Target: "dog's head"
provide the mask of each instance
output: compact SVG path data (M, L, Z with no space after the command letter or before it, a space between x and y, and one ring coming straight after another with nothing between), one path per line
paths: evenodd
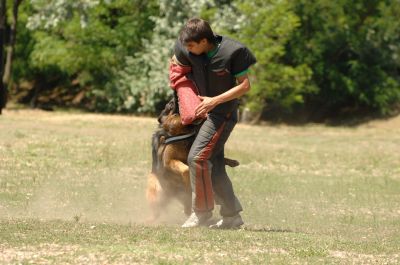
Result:
M179 114L179 110L178 103L176 97L173 97L165 106L165 108L163 109L158 117L158 121L160 124L164 124L165 119L170 115L175 114Z
M172 136L176 135L185 134L192 132L195 128L194 125L183 125L181 121L181 118L179 114L179 109L177 96L175 95L165 106L164 111L163 109L158 118L158 121L162 129L170 135Z
M192 131L192 127L190 126L182 125L180 115L176 113L172 113L172 114L165 116L162 124L162 128L170 135L172 136L190 133Z

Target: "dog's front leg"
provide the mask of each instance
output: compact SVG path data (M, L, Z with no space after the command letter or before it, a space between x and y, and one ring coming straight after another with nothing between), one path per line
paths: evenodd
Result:
M162 204L164 203L165 199L164 192L161 186L157 176L153 173L152 173L148 175L148 180L146 193L146 197L152 213L152 215L147 221L147 222L152 223L156 221L160 215L160 213L162 209Z
M170 169L170 170L176 174L179 174L182 178L185 188L189 190L190 188L191 190L190 177L189 168L186 164L179 160L172 159L167 161L165 166Z

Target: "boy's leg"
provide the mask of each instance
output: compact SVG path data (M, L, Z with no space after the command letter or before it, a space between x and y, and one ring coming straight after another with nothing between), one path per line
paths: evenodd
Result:
M212 161L213 166L212 177L212 182L213 188L215 195L215 202L221 206L220 211L221 216L226 217L230 217L236 215L243 210L239 200L235 195L233 188L232 183L227 173L225 168L224 157L224 150L223 150L213 156Z
M211 217L211 212L214 207L214 202L212 182L211 178L212 166L210 159L215 151L221 151L236 122L221 115L217 115L211 113L202 125L190 150L188 158L188 163L190 174L192 189L192 203L193 213L184 224L183 227L191 227L200 225L205 223L206 220Z

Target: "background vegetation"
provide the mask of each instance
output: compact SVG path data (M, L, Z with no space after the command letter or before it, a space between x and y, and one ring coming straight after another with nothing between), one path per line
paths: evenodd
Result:
M49 108L56 106L75 106L102 112L156 113L171 95L168 83L168 63L172 45L184 21L189 17L198 16L209 20L217 33L228 35L246 44L256 55L258 62L250 72L253 83L252 92L243 99L242 108L255 113L258 118L287 118L317 121L336 116L361 113L393 114L397 112L400 100L400 20L400 2L388 0L371 1L367 0L346 1L306 0L283 1L271 0L264 1L214 0L191 1L185 0L149 0L145 1L129 0L54 0L50 1L34 0L1 0L0 9L6 11L0 20L0 34L3 38L1 45L7 53L14 47L13 65L10 78L3 78L0 100L4 103L4 93L8 89L10 99L36 107ZM15 7L19 7L16 40L14 45L11 36ZM0 61L7 62L4 55Z

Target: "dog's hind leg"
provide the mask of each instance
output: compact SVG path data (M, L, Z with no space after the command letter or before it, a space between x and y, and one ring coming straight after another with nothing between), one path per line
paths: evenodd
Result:
M191 191L180 191L176 196L179 201L180 202L181 202L184 207L184 213L188 216L191 214L192 210L192 196Z

